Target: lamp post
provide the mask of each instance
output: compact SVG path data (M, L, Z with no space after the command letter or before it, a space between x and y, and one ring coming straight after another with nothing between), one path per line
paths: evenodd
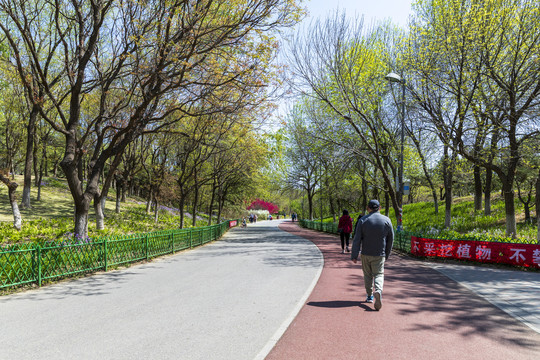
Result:
M320 179L320 206L321 224L321 229L319 230L323 231L323 200L322 181L322 159L319 165L319 169L320 175L319 173Z
M402 87L401 106L401 142L400 165L398 179L397 199L399 208L399 212L397 222L397 230L401 232L403 228L402 223L403 193L404 191L403 175L404 153L404 134L405 112L405 89L406 81L402 77L395 73L392 72L385 76L385 79L391 82L400 83Z

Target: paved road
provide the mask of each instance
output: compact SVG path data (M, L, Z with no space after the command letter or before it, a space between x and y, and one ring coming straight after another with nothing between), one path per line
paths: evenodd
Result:
M0 298L0 359L264 359L270 360L325 359L538 359L540 352L540 305L540 274L498 270L490 268L441 264L428 264L402 256L392 256L387 265L383 309L378 313L365 301L360 264L353 265L347 254L340 254L338 237L299 228L289 222L267 221L244 229L234 228L221 240L203 247L125 269ZM290 233L278 230L278 223Z
M513 270L497 269L488 267L456 265L441 263L427 263L427 265L452 279L507 313L514 318L528 326L533 330L540 334L540 273L536 272L525 272L518 270Z
M314 242L321 250L325 258L324 268L318 282L306 303L280 340L268 355L267 360L360 359L400 359L409 360L455 359L466 360L503 359L540 360L540 334L500 309L475 292L493 287L491 296L498 297L509 290L508 301L515 297L514 307L533 309L538 313L539 303L536 291L540 288L540 273L511 272L513 276L503 275L493 269L470 267L453 269L439 265L437 270L444 271L456 279L468 283L469 289L422 262L405 256L395 255L391 256L385 268L385 284L382 311L374 311L373 304L366 303L360 263L354 265L350 260L350 254L340 254L339 240L337 236L302 229L290 223L282 223L280 227ZM521 300L530 296L529 303ZM527 322L534 323L533 317Z
M320 274L323 259L320 252L312 242L279 230L276 221L264 221L244 229L233 229L221 240L206 246L144 264L0 298L0 360L31 359L253 359L268 352L304 303Z

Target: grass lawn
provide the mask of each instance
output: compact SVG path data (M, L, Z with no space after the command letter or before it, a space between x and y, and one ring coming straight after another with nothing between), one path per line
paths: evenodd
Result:
M467 237L471 237L488 241L504 241L513 242L517 240L506 237L504 201L495 193L492 199L492 214L487 216L481 211L474 211L474 202L472 196L455 199L453 203L451 225L449 229L444 228L445 207L444 202L439 203L439 212L435 214L435 205L431 202L421 202L404 205L403 214L403 225L405 230L427 236L461 239ZM517 199L515 204L517 227L518 232L517 237L519 242L536 243L537 231L536 218L532 212L533 222L528 224L524 220L523 206ZM396 227L396 218L391 207L388 215ZM350 215L356 220L360 212L355 212ZM333 218L326 218L324 222L333 222ZM386 212L384 208L380 210L384 215Z
M37 187L32 186L31 193L31 209L21 209L23 224L22 231L16 231L13 227L13 216L9 202L7 190L5 186L0 187L0 201L3 205L0 209L0 244L9 244L27 242L63 241L73 235L73 201L65 180L54 178L46 178L41 189L41 201L36 201L37 195ZM88 229L90 238L94 238L173 229L178 228L179 217L166 210L160 210L158 224L154 220L154 215L146 213L144 199L128 198L126 202L121 203L121 214L115 214L115 192L112 188L109 193L109 199L106 203L105 217L105 230L97 231L95 227L95 219L93 207L90 208ZM19 205L22 196L23 182L22 176L16 176L15 179L19 185L17 192L17 197ZM207 217L197 221L197 226L207 226ZM185 218L185 227L189 227L191 223L191 218Z

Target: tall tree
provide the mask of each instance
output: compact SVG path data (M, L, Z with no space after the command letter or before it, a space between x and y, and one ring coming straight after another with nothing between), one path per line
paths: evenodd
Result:
M497 174L502 184L502 189L505 202L506 224L506 236L517 236L514 184L524 146L531 139L537 139L540 133L538 119L529 113L540 105L540 80L536 75L540 70L540 31L536 21L540 15L540 6L537 1L527 0L493 0L483 5L482 9L486 15L482 20L480 50L485 77L482 83L490 88L484 100L492 113L502 113L501 117L491 116L491 130L500 140L498 150L502 160L500 164L486 162L485 157L475 157L474 148L464 142L460 142L460 152L468 159Z
M243 83L246 74L255 70L250 62L257 47L243 47L248 39L251 45L267 41L263 33L296 23L298 10L294 1L262 1L250 0L225 7L223 3L211 0L195 1L181 1L63 0L52 2L45 0L26 1L0 0L0 29L4 32L11 51L11 60L16 66L22 82L30 94L35 81L44 94L41 98L27 97L33 106L38 106L40 114L50 125L66 138L63 159L60 164L68 182L75 206L75 233L86 237L88 222L88 211L92 200L99 205L102 196L99 180L107 163L110 169L103 183L104 188L109 186L126 146L143 133L168 126L168 119L181 120L182 116L168 116L174 113L191 114L230 111L230 104L225 104L214 97L217 89ZM88 178L83 181L81 164L88 153ZM45 111L45 102L55 107L55 117ZM246 50L243 57L229 56L242 49ZM48 45L39 48L41 40ZM98 106L94 107L87 106L91 102Z
M348 125L355 133L371 160L378 170L397 216L402 205L394 179L397 174L397 153L399 148L396 140L400 124L394 119L388 119L382 109L385 95L389 89L383 76L390 72L388 57L400 35L397 29L388 24L375 28L365 29L362 21L351 23L344 14L337 13L324 21L317 21L305 32L299 34L293 43L290 59L293 75L299 79L296 89L300 92L315 98L326 106L333 115Z
M407 66L410 70L409 90L418 105L426 115L425 119L431 124L431 128L443 144L443 173L445 193L445 227L450 227L452 206L455 165L458 158L458 144L463 141L469 113L474 101L481 77L481 64L474 40L478 35L480 9L476 7L468 7L469 1L436 1L418 1L416 5L416 17L413 23L405 57Z

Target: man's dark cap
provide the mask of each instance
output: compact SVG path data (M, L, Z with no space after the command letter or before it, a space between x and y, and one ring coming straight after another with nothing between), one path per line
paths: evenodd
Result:
M378 200L370 200L368 204L368 208L372 209L373 210L378 210L380 206L380 204Z

